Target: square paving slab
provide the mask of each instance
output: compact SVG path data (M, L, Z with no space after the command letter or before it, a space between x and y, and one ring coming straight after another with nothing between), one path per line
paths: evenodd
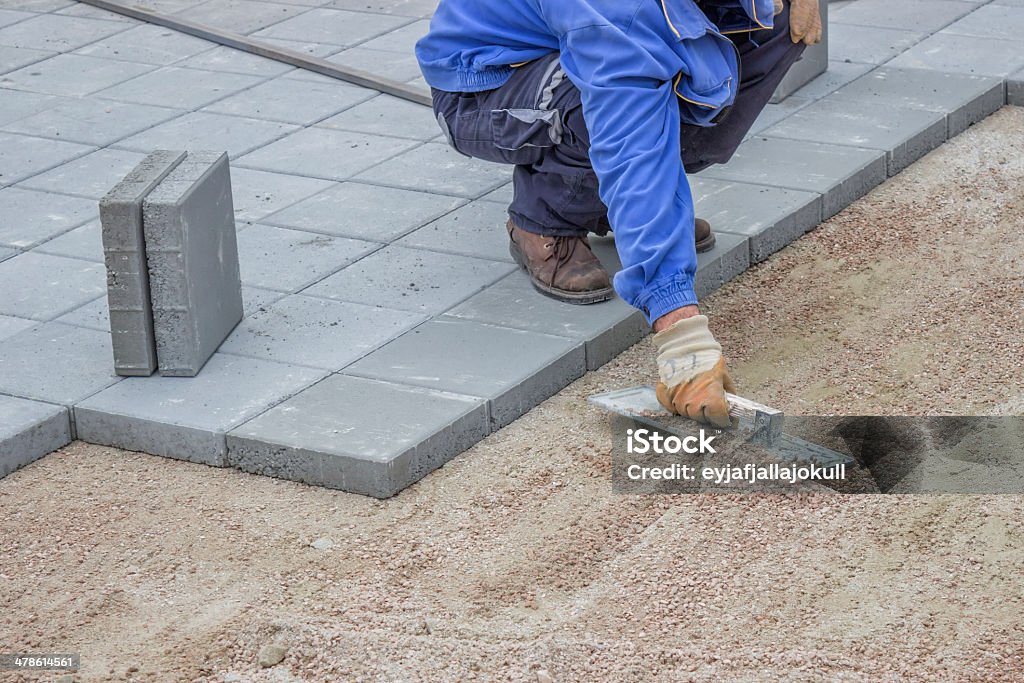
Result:
M253 36L329 44L341 48L361 43L412 22L409 18L362 12L328 9L313 9L298 16L281 22L255 33Z
M422 250L391 246L375 252L304 291L309 295L372 305L381 302L395 309L427 314L437 314L464 300L496 281L516 268L514 264Z
M263 306L246 317L220 348L222 352L336 371L424 321L426 317L392 309L304 296L289 296Z
M321 81L307 81L283 77L271 80L207 106L205 111L244 117L308 126L328 118L375 96L373 91L349 85L339 80ZM409 103L422 110L427 108Z
M77 157L83 156L93 150L93 147L79 144L23 135L0 133L0 185L10 185L48 170Z
M232 168L231 173L236 221L254 222L299 202L335 185L332 181L285 174L238 168Z
M585 346L579 340L456 319L438 319L426 323L343 370L348 374L470 395L488 399L491 423L495 429L505 426L586 372Z
M838 100L829 96L800 110L778 124L764 131L764 135L833 144L841 144L860 149L878 149L886 154L889 176L894 175L944 142L947 135L946 114L927 110L902 108L894 106L880 107L857 107L854 111L847 100Z
M32 320L8 316L0 315L0 341L1 341L38 324L38 322Z
M86 199L12 187L0 190L0 245L25 249L30 248L96 218L99 214L95 202Z
M335 374L228 434L228 464L245 471L310 483L381 498L390 497L415 482L484 437L490 431L484 399Z
M141 132L117 143L117 147L145 152L163 148L188 149L215 149L227 151L233 159L298 130L296 125L203 112L192 112Z
M66 52L125 30L127 26L122 22L64 16L55 14L42 14L0 29L0 44L15 47L23 47L48 50L59 52ZM9 3L5 3L5 7L12 7Z
M823 195L823 220L834 215L883 181L887 175L886 153L878 150L808 142L796 143L789 139L758 136L743 143L731 161L723 166L713 166L699 174L703 177L817 192ZM772 159L774 163L766 164L764 159Z
M76 99L4 126L5 130L92 145L104 146L181 115L180 110L134 104L84 99Z
M335 235L353 237L380 242L389 242L452 211L465 203L464 199L421 192L350 182L346 182L298 202L293 206L267 216L262 222L280 226Z
M414 231L397 241L396 245L427 249L495 260L511 262L512 258L509 252L509 238L506 226L508 219L507 206L496 202L477 200L450 213Z
M109 333L51 322L29 328L0 342L0 393L70 406L121 380L114 374Z
M468 158L460 154L446 144L438 143L428 143L398 156L359 175L355 179L379 184L429 192L472 198L476 198L508 182L511 176L511 167ZM424 169L430 169L430 173L424 173Z
M43 243L34 249L33 252L79 259L100 263L104 261L100 221L93 221L83 226L79 227Z
M578 340L585 343L588 370L597 369L640 340L650 331L641 313L616 297L608 301L588 306L574 306L541 295L533 288L527 274L516 271L447 312L446 317L471 320Z
M930 69L944 72L963 73L1004 78L1024 67L1024 51L1020 47L1020 40L979 39L975 37L942 32L929 37L886 64L890 68Z
M79 438L94 443L144 451L149 453L217 466L225 465L225 433L231 429L319 380L325 373L316 370L257 360L216 354L198 377L190 378L151 376L130 378L78 404L75 409L75 420Z
M19 187L55 193L71 194L97 201L145 157L143 153L104 148L75 159L21 182Z
M68 409L61 406L7 396L0 395L0 478L70 443L72 437Z
M40 321L51 320L93 300L106 290L105 270L103 264L33 252L19 254L0 263L0 292L5 292L0 299L0 313Z
M253 225L240 234L238 238L240 264L243 284L288 292L296 292L343 268L363 256L379 248L379 244L358 240L263 225Z
M882 111L910 108L945 113L948 123L947 137L953 137L997 110L1003 103L1003 85L1001 79L967 74L938 72L916 69L897 69L882 67L839 89L829 99L835 102L843 102L847 106Z
M332 180L344 180L414 146L415 142L396 138L317 128L306 128L238 159L238 166L263 170L267 170Z
M206 105L257 84L265 79L260 77L205 70L176 67L164 67L99 92L96 96L107 99L183 109L193 109Z
M164 66L211 49L210 42L170 29L151 24L141 24L128 29L114 36L90 44L76 50L74 54L98 57L114 60L136 62L159 66Z
M44 61L36 63L5 75L3 84L7 87L64 96L77 97L91 94L153 70L152 66L72 54L60 54Z
M0 45L0 75L44 60L58 53L49 51L26 48L18 48Z

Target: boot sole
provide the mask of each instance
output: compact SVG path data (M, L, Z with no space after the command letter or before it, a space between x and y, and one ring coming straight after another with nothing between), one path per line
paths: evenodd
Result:
M562 302L577 305L587 305L610 300L614 295L614 289L610 287L599 290L595 290L584 292L573 292L556 288L545 284L537 280L530 272L526 264L526 260L521 251L514 241L510 241L509 251L514 260L528 275L531 283L536 290L544 295Z
M713 231L708 237L698 242L695 245L697 253L703 253L712 249L716 243L716 238Z

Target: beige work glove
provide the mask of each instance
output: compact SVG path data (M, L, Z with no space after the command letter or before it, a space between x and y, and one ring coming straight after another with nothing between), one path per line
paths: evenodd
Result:
M792 43L798 43L802 42L807 45L817 44L821 41L823 33L819 0L790 0L790 32Z
M720 345L713 337L708 327L708 317L697 315L677 322L654 336L653 340L656 347L659 376L656 392L659 402L671 412L720 427L730 427L729 406L725 394L735 390L726 368Z

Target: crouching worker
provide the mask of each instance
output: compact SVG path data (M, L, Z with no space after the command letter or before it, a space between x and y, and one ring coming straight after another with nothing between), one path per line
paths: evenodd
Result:
M569 303L590 304L612 297L612 281L590 249L587 234L612 232L623 269L614 277L614 292L644 313L656 333L659 399L670 411L725 427L729 422L725 392L733 389L722 353L698 307L694 291L696 252L714 245L709 225L697 219L686 174L729 159L804 46L821 40L819 0L441 0L428 33L417 45L417 58L432 92L436 118L452 147L466 156L514 165L514 195L507 224L511 254L542 293Z

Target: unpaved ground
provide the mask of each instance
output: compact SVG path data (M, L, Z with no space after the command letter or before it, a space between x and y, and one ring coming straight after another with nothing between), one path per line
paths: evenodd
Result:
M621 497L609 493L609 421L582 402L589 393L649 380L653 361L646 341L580 381L395 499L386 502L78 443L0 481L0 651L81 651L85 665L77 680L218 681L721 681L1001 681L1024 680L1024 496ZM1004 109L771 260L739 278L705 303L744 393L796 413L1021 413L1023 391L1024 109ZM274 640L290 646L282 664L262 671L255 665L258 649ZM309 542L327 537L334 547L315 550Z

